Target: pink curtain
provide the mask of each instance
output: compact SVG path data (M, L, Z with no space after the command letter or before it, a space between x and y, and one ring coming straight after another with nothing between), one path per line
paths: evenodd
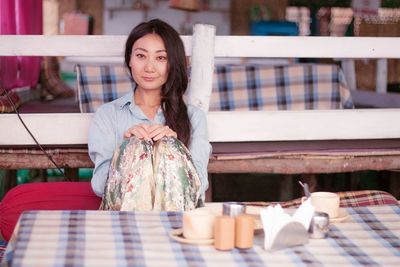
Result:
M0 0L0 34L5 35L27 35L31 34L38 35L42 34L42 0ZM40 69L41 57L20 57L0 57L0 82L6 89L10 89L18 87L27 86L33 87L37 84L40 73Z

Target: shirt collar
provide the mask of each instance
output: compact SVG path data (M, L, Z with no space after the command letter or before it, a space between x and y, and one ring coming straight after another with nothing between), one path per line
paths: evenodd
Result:
M116 100L116 104L118 107L118 108L122 109L127 105L131 104L131 102L134 106L133 97L133 93L132 91Z
M122 109L128 105L134 116L140 119L148 119L144 114L140 108L141 107L137 106L133 100L133 91L132 91L127 94L123 96L116 100L116 104L118 108L122 110ZM161 120L163 119L163 115L161 107L159 107L157 111L156 117L155 120Z

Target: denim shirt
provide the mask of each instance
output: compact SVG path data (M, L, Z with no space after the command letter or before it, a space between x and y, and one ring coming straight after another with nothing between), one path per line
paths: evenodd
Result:
M88 145L89 155L95 166L91 182L93 191L100 197L103 195L110 165L114 150L119 146L123 139L124 132L133 126L141 123L165 125L165 119L160 107L155 116L154 120L150 120L142 111L140 107L134 104L132 92L124 96L111 102L105 104L100 107L95 114L89 130ZM193 162L201 181L203 198L205 192L208 187L208 174L207 169L210 153L211 155L211 146L209 142L206 118L205 113L201 110L194 106L188 105L187 109L192 128L191 135L191 141L189 147Z

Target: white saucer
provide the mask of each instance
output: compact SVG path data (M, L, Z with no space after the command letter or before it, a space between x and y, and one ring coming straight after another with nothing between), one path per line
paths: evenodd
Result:
M214 243L214 239L187 239L183 236L183 232L182 228L178 228L180 229L174 229L170 231L169 235L172 239L181 243L199 245L210 245Z
M330 223L336 223L341 222L348 218L349 214L347 212L345 208L339 208L339 212L338 217L332 218L329 219Z

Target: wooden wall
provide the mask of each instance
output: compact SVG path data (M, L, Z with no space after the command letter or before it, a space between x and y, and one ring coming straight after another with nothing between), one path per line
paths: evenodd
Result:
M356 60L356 70L357 88L373 91L375 91L376 85L376 60L368 59L370 60ZM400 21L396 22L378 23L372 23L363 21L360 25L359 30L359 36L380 37L400 37ZM388 84L400 84L400 60L396 59L388 59Z

